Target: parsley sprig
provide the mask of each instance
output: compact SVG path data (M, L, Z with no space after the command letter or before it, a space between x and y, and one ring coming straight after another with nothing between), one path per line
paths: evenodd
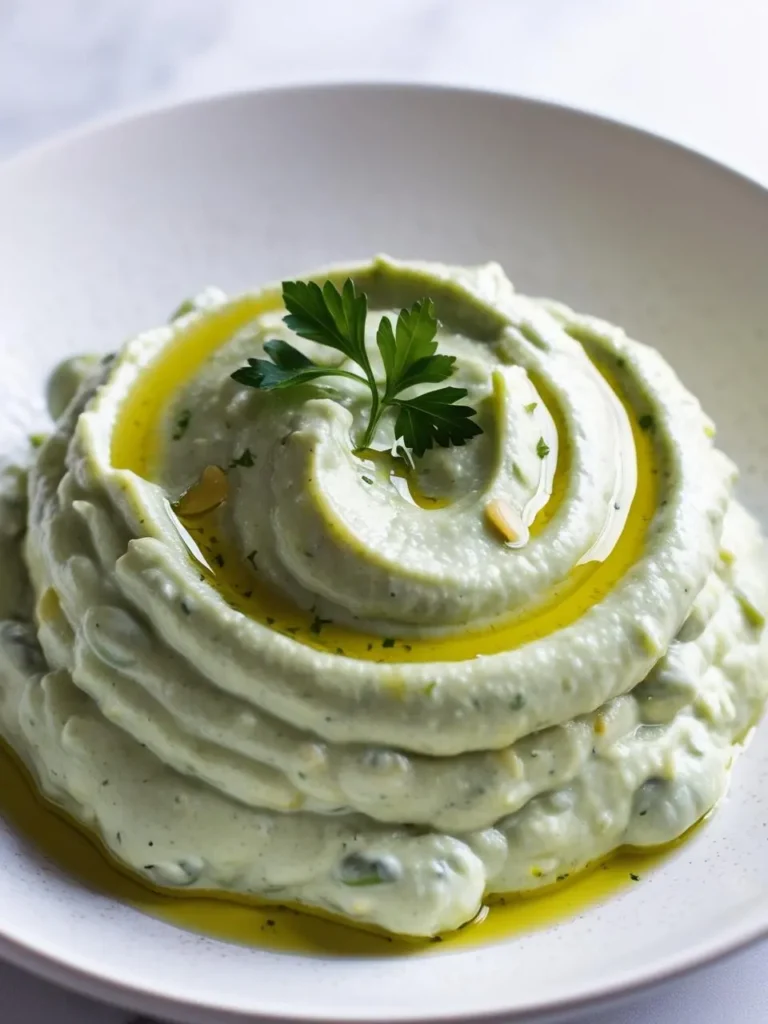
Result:
M357 292L352 279L347 279L340 292L330 280L321 287L316 282L284 281L282 295L286 311L285 324L300 337L333 348L359 367L363 374L314 362L289 343L275 338L263 346L269 359L248 359L248 365L230 375L244 386L270 391L302 385L324 377L346 377L368 387L371 397L368 422L358 447L369 448L383 413L388 409L396 409L395 434L418 457L434 446L461 446L483 430L472 418L477 411L470 406L457 404L468 394L467 389L447 386L404 399L403 392L417 385L441 383L454 373L455 357L436 353L437 322L433 302L427 297L400 312L394 329L389 317L381 317L376 339L386 375L382 386L375 379L365 341L367 296Z

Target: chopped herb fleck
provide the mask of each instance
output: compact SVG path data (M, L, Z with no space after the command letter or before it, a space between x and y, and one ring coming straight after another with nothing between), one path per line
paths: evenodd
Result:
M736 589L734 595L748 624L756 629L762 629L765 624L765 616L761 611L743 591Z
M178 440L183 437L190 423L191 417L191 410L185 408L179 415L176 421L174 431L172 435L172 440Z
M195 310L196 307L194 301L190 299L185 299L173 312L169 318L169 322L172 322L181 317L186 315Z
M321 631L323 626L332 622L332 619L324 619L316 614L310 626L310 632L314 634L319 634Z
M254 464L254 458L250 449L251 448L246 448L241 455L230 462L230 468L238 467L251 468Z
M253 568L256 570L255 556L257 556L258 552L255 548L246 557L246 559L251 562Z
M267 616L265 622L270 626L274 624L276 620L272 617Z
M373 485L374 481L372 478L364 474L361 478L365 483L369 485Z
M214 561L218 567L222 568L224 565L224 560L223 555L217 553L214 557Z
M394 882L400 877L401 869L397 861L391 858L380 858L370 857L360 853L351 853L346 856L340 865L339 878L342 884L352 887L369 886Z
M524 406L525 411L530 415L534 412L538 405L538 402L534 401L534 402L529 403Z
M634 881L638 881L640 880L640 876L634 873L630 873L630 879Z
M189 606L183 599L180 603L181 611L188 616L191 612Z
M423 691L427 696L431 696L435 689L437 684L436 681L432 681L425 686Z
M655 418L650 414L645 414L639 418L639 425L642 430L649 432L655 430Z
M512 698L510 702L510 708L515 711L520 710L525 704L525 696L521 693L516 693Z
M395 646L395 638L387 637L382 641L382 647L387 648L391 648Z
M550 447L546 443L542 437L540 437L537 443L536 448L537 455L541 459L545 458L550 452Z

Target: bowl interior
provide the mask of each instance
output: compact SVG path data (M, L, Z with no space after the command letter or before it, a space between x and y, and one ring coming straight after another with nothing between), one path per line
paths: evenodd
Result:
M767 343L764 272L768 262L768 197L754 185L687 152L631 130L564 110L489 94L414 88L353 86L244 95L172 109L42 149L0 169L0 451L11 450L42 421L42 385L48 369L66 353L114 348L133 332L162 321L181 298L212 282L232 291L320 264L384 251L396 256L463 262L500 261L521 291L553 296L624 325L632 335L661 349L717 422L721 444L742 468L741 495L749 506L768 521L768 449L763 354ZM85 890L56 870L0 822L0 952L90 992L144 1005L190 1020L213 1020L207 1010L329 1020L433 1019L542 1009L603 993L688 965L768 929L768 893L762 868L768 814L761 784L768 763L768 732L762 730L737 766L732 793L712 821L643 883L557 927L487 948L393 961L302 958L231 946L174 929Z

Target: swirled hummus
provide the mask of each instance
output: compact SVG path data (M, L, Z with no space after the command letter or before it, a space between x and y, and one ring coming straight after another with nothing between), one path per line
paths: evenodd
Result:
M170 324L133 338L115 356L67 364L52 380L49 398L56 426L23 470L5 472L0 510L0 732L31 768L44 794L95 832L118 860L154 884L289 901L403 934L433 935L472 920L488 895L547 886L625 844L648 846L674 840L705 814L724 793L735 751L762 709L768 686L766 565L759 527L732 497L735 466L713 446L714 426L660 355L615 327L550 301L519 296L496 264L470 269L384 259L317 275L340 282L350 275L369 300L370 363L382 372L374 337L378 319L426 295L436 304L440 351L456 357L454 382L466 390L483 432L462 447L435 447L413 460L398 454L392 418L382 417L369 450L353 445L365 421L365 395L354 381L341 378L274 393L241 387L230 374L276 337L322 363L330 352L287 329L277 287L232 299L212 289L184 307Z

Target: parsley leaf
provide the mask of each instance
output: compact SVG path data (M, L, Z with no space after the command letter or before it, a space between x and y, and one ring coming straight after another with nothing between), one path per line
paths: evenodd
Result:
M408 400L398 400L399 410L395 426L396 435L403 437L408 446L419 457L436 442L442 447L463 446L468 440L482 432L478 424L469 418L475 414L473 407L456 405L456 401L467 396L466 388L444 387Z
M351 279L347 279L340 294L331 281L326 281L322 289L314 282L283 282L283 301L288 312L284 320L287 326L300 337L317 342L338 350L363 368L368 361L365 345L365 323L367 312L367 298L364 294L358 295Z
M321 287L316 282L283 282L283 299L287 312L283 322L300 337L322 344L339 352L362 369L362 375L335 366L316 363L286 341L274 339L263 345L269 359L248 359L248 365L230 375L239 383L262 390L280 390L332 376L346 377L368 386L371 396L369 418L359 448L369 448L383 412L388 408L396 409L395 432L405 446L419 456L436 443L441 446L460 445L483 431L471 418L476 410L455 404L467 395L466 389L447 387L406 399L398 396L413 386L445 382L454 372L455 357L436 353L437 322L433 301L428 298L415 302L411 308L401 310L394 328L389 317L381 317L376 339L386 375L383 392L375 378L365 342L367 296L363 293L358 294L351 279L347 279L340 292L330 280Z
M411 311L404 309L400 312L394 332L389 317L382 317L377 333L377 344L382 357L386 373L385 402L409 387L422 383L439 383L452 375L456 357L435 354L438 344L434 340L437 330L437 322L434 311L434 305L429 298L413 304Z

